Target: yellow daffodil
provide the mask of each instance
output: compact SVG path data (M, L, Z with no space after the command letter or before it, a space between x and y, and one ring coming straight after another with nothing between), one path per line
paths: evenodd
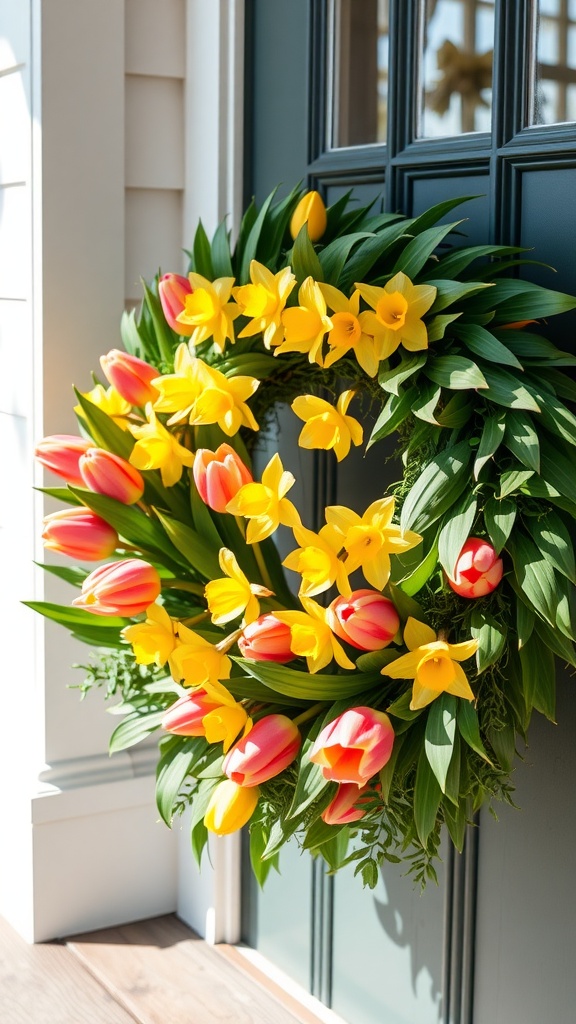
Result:
M124 628L121 632L122 636L131 644L135 658L137 664L145 665L154 664L161 668L167 661L177 645L176 632L177 624L171 618L163 606L156 604L152 604L146 610L146 620Z
M259 380L245 375L229 378L197 357L192 356L186 344L182 343L177 349L174 367L176 373L155 378L153 382L159 393L159 397L154 404L155 411L173 413L168 422L168 426L186 421L193 425L207 425L217 423L228 436L233 436L242 425L258 431L258 425L246 402L259 386Z
M216 624L223 624L243 615L245 624L249 624L259 616L260 612L258 597L271 597L271 591L260 585L250 583L241 569L233 552L226 548L221 548L219 554L219 565L228 578L213 580L206 585L205 594L212 620Z
M330 506L326 508L326 521L340 531L343 545L347 553L346 568L349 573L361 567L366 580L378 590L382 590L388 581L391 569L390 554L399 554L416 546L422 540L419 535L411 531L401 531L400 527L392 524L394 509L394 498L390 497L377 500L370 505L362 517L353 511L343 506Z
M170 670L175 681L191 687L201 687L218 700L220 680L230 678L232 664L229 658L214 645L186 626L178 624L178 641L169 658ZM221 689L228 693L223 686Z
M309 672L313 674L327 666L334 658L342 668L355 669L355 664L350 661L341 645L332 632L326 620L326 610L310 598L303 596L301 599L305 612L295 611L273 612L276 618L290 627L291 633L291 650L296 655L306 657Z
M223 752L226 753L232 744L238 739L241 732L244 737L252 729L252 722L242 704L235 701L230 694L230 702L214 709L204 716L202 720L206 738L209 743L223 742Z
M355 393L353 390L347 390L340 395L335 408L328 402L318 397L310 395L297 396L291 406L295 414L306 423L298 439L299 446L306 449L334 450L337 460L340 461L348 455L352 443L356 446L361 445L363 438L363 428L355 418L346 414L349 405Z
M235 496L227 505L227 512L249 519L246 534L247 543L252 544L258 543L273 533L280 524L292 527L300 525L300 517L293 503L285 497L296 480L290 472L284 470L279 455L275 453L263 472L261 484L254 482L243 485Z
M340 291L331 285L320 283L319 287L331 311L330 317L333 325L327 339L330 349L324 360L324 367L329 367L352 349L359 364L369 377L373 377L377 374L379 365L378 347L373 336L363 331L359 313L360 293L357 289L349 299Z
M252 259L250 266L251 283L233 289L233 294L242 314L252 320L240 333L239 338L250 337L261 333L266 348L279 344L283 337L281 318L287 300L297 281L289 266L274 275L268 268Z
M106 389L101 384L97 384L91 391L83 393L83 397L87 399L104 412L123 430L128 429L128 422L126 418L132 411L132 407L130 403L120 395L112 385ZM76 406L74 411L83 419L83 411L81 406Z
M137 440L129 459L130 463L140 470L160 469L162 482L165 487L170 487L177 483L181 478L184 466L192 466L194 459L194 453L180 444L174 436L161 424L151 406L147 405L147 411L148 423L142 426L130 426L131 433Z
M326 303L319 286L312 278L307 277L300 288L298 295L300 305L286 309L281 317L285 340L275 351L275 355L285 352L307 353L310 362L316 362L322 367L322 345L324 337L332 328L332 320L327 316Z
M215 347L222 352L227 339L234 343L233 322L241 312L234 303L229 301L234 281L232 277L219 278L212 282L197 273L189 273L189 280L193 291L186 295L184 310L175 318L178 322L194 329L190 337L191 344L196 345L212 337Z
M335 583L340 593L346 596L350 596L351 590L345 565L338 556L342 549L342 536L339 530L330 525L325 525L317 534L301 526L294 526L294 535L300 547L289 554L282 564L302 575L302 584L299 592L301 596L313 597L327 590Z
M431 307L436 297L437 289L430 285L413 285L410 279L400 271L383 288L359 283L355 285L363 298L374 311L366 311L360 314L360 322L363 330L374 337L377 347L379 359L386 359L402 344L408 351L418 351L428 348L428 337L426 327L421 318Z
M439 638L430 627L410 617L407 621L404 633L404 641L410 652L381 669L382 674L394 679L414 679L410 710L417 710L426 706L442 693L447 693L471 701L475 699L465 673L459 663L468 659L474 655L478 647L478 640L474 639L456 644L450 644Z

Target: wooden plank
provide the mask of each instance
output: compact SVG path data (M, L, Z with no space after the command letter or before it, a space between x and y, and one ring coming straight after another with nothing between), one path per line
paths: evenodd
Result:
M30 946L4 921L0 918L0 1021L4 1024L101 1024L134 1024L134 1020L98 983L65 946L56 944Z
M67 946L110 994L142 1024L206 1024L295 1024L299 1020L251 979L200 939L172 915L148 921L109 929L70 939Z

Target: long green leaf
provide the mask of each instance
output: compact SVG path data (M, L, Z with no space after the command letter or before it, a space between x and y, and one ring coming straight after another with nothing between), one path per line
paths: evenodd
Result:
M483 758L487 763L491 763L481 738L477 713L472 703L465 700L460 700L458 705L457 716L457 723L460 734L467 745Z
M554 655L534 634L520 652L521 669L526 703L528 708L534 707L542 713L553 722L555 721L555 664Z
M456 355L447 355L438 357L429 361L424 372L434 382L451 390L485 389L488 385L483 374L475 362L465 357Z
M507 408L524 409L530 411L539 412L540 408L537 402L516 376L506 370L498 369L490 364L482 364L482 370L488 385L488 389L482 393L488 401Z
M401 271L412 279L422 270L428 260L446 236L454 230L463 221L458 221L450 224L431 227L421 231L409 242L398 259L392 271L393 275ZM410 231L415 232L413 223Z
M477 480L484 465L494 456L504 437L505 429L505 422L503 414L497 414L489 417L485 420L480 441L478 448L474 465L474 478Z
M411 407L411 411L413 415L424 422L433 424L435 426L439 424L435 416L435 412L441 397L441 390L440 386L431 381L418 384L415 389L415 394L412 400Z
M479 641L479 645L476 655L476 663L479 674L499 660L504 651L507 638L506 629L500 622L487 612L477 608L472 612L471 623L471 632L473 637Z
M171 543L193 568L202 576L209 580L220 578L221 574L218 558L218 551L208 545L206 539L190 527L158 512L158 517Z
M516 516L516 507L514 503L507 499L498 500L494 498L489 498L484 505L484 519L487 532L497 553L503 549L513 528Z
M412 402L418 393L415 389L409 389L397 396L391 395L378 417L366 446L367 450L376 442L395 432L403 421L410 415Z
M534 516L526 517L526 525L532 538L542 554L549 562L573 583L576 584L576 569L573 542L569 531L560 516L552 509L540 516Z
M515 577L520 588L537 612L552 626L557 626L558 590L554 570L530 538L520 530L516 530L514 534L508 538L507 548L511 555L514 565Z
M181 562L178 551L171 542L159 522L148 515L136 506L129 506L106 496L91 491L74 488L73 490L91 510L104 519L117 531L119 535L131 544L146 551L157 552L164 555L177 567Z
M420 476L409 492L403 505L401 517L401 526L403 530L413 530L421 532L440 518L455 502L466 486L468 479L468 468L472 454L468 442L463 442L438 454L423 470Z
M295 240L292 255L292 268L299 284L302 284L306 278L311 277L318 282L323 281L323 272L321 264L310 239L307 224L304 224L300 230Z
M425 748L426 756L442 792L445 792L448 769L453 755L456 726L456 718L457 698L444 693L432 702L428 715L425 734Z
M520 462L529 469L540 473L540 447L539 438L531 416L522 410L509 410L506 415L506 431L504 439L504 444Z
M417 833L421 843L425 848L428 839L435 825L441 797L441 789L436 777L429 763L426 750L423 749L419 757L414 790L414 816Z
M465 491L455 506L450 510L440 531L438 546L438 558L449 577L453 578L455 563L466 541L471 534L477 511L477 497L472 491Z
M156 801L158 810L164 822L170 827L175 803L183 783L198 758L207 749L207 742L204 737L174 737L172 743L167 744L157 765L156 774Z
M362 693L383 682L379 671L366 673L351 672L337 675L312 674L265 662L254 662L239 658L232 659L243 668L246 674L252 676L275 692L306 701L335 701Z
M511 366L522 371L522 365L514 354L500 341L491 333L481 326L474 324L459 324L454 332L472 353L490 362Z
M112 733L109 743L109 750L111 754L128 748L140 742L153 732L160 727L166 708L143 714L130 714L124 720Z
M393 368L389 369L383 369L378 376L378 381L383 390L395 395L399 396L399 386L408 379L426 364L427 357L425 353L407 353L403 355L399 364Z

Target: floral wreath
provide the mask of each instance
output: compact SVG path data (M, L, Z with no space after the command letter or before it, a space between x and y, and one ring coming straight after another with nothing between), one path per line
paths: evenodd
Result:
M575 307L576 299L509 274L527 261L518 246L452 246L460 222L439 224L464 198L446 201L415 218L351 206L348 194L327 210L318 193L296 189L280 202L273 195L245 212L235 247L223 222L210 242L200 223L194 239L188 278L168 273L145 287L142 308L122 318L122 345L100 359L106 382L78 395L79 436L54 435L38 443L36 458L68 484L42 490L70 506L44 518L44 546L83 562L108 560L94 569L44 566L81 590L69 607L43 602L27 603L102 652L85 669L84 691L97 684L123 699L111 710L125 717L111 737L111 751L124 749L161 729L156 801L166 823L190 806L193 850L199 861L209 833L227 834L249 823L252 867L261 883L291 836L335 870L353 860L364 883L374 887L382 860L405 860L419 883L435 876L434 863L444 825L459 851L477 809L494 798L509 800L517 736L525 738L533 709L554 719L555 657L575 668L573 599L576 576L571 532L576 515L574 385L566 371L576 360L543 337L541 321ZM366 509L328 506L324 523L304 523L289 494L295 479L276 453L255 480L249 452L281 402L303 422L298 444L341 461L353 447L395 435L403 466L403 479ZM293 549L283 562L273 539L280 526L293 534ZM362 407L377 417L368 439L358 416Z

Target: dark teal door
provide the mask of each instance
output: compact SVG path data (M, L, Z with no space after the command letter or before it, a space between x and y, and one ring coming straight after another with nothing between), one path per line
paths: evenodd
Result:
M462 228L469 242L497 242L535 247L537 259L557 269L537 268L541 282L569 292L576 292L576 0L290 0L247 0L247 148L246 193L261 199L280 181L287 190L299 178L321 191L329 203L351 187L361 202L382 195L385 208L411 215L454 195L478 196L459 209L468 220ZM386 868L375 892L366 891L346 872L332 879L293 849L260 894L246 873L243 938L352 1024L558 1024L575 1019L576 977L572 964L576 897L571 875L572 852L576 842L576 817L562 810L576 789L576 700L572 680L561 679L558 728L542 720L534 723L524 762L516 773L518 810L503 807L498 824L485 814L470 835L463 858L445 846L440 884L419 897L398 868ZM385 469L357 456L325 476L327 490L320 503L366 504L390 482ZM314 488L305 486L312 465L296 462L301 456L282 430L287 462L304 483L310 521L314 514ZM575 350L574 329L563 319L562 347Z

